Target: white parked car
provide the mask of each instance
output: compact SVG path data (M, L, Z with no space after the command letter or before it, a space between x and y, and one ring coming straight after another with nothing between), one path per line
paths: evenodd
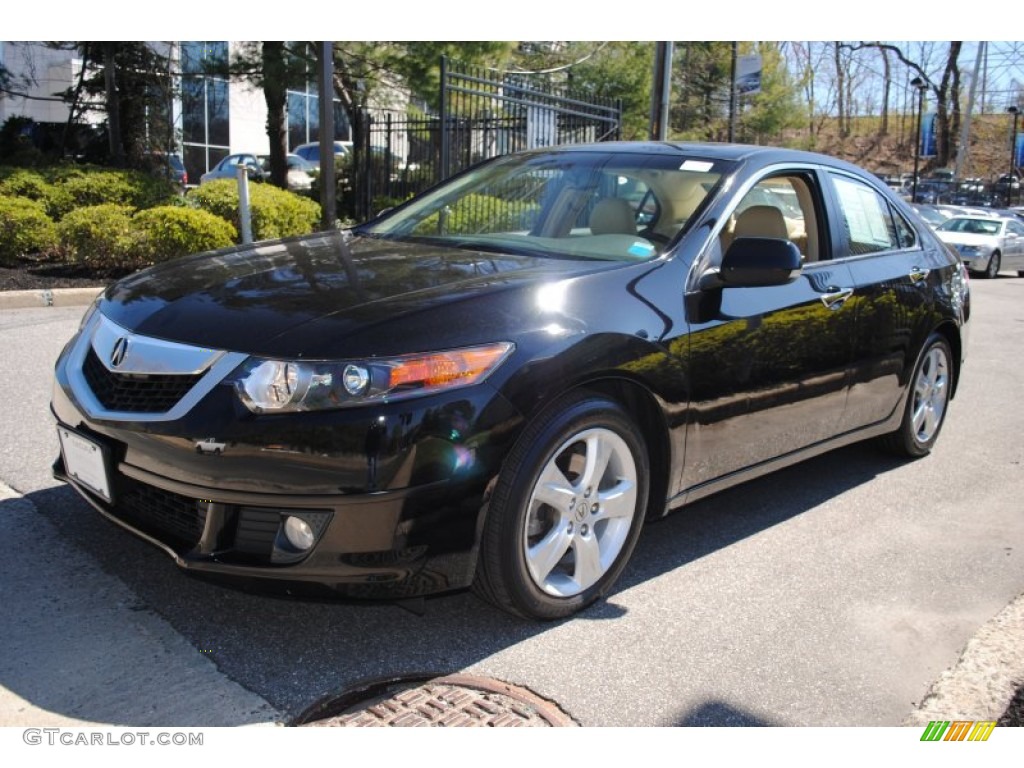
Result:
M1013 219L975 216L958 216L950 219L937 228L936 233L942 240L956 249L967 269L978 273L987 278L996 278L1002 268L1015 269L1018 275L1024 277L1024 224Z

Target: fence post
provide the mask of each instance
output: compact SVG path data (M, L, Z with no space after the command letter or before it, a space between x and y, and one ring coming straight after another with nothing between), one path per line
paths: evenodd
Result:
M242 244L249 244L253 242L251 223L251 215L249 193L249 188L248 169L243 163L239 163L236 167L236 173L238 186L239 200L239 214L241 230Z
M447 56L442 56L440 71L440 131L441 135L440 166L438 177L438 181L443 181L448 177L449 159L449 143L447 91L448 87L448 61Z
M326 230L334 228L337 217L336 184L334 142L335 137L333 91L333 42L321 40L319 54L318 80L320 137L320 173L321 229Z

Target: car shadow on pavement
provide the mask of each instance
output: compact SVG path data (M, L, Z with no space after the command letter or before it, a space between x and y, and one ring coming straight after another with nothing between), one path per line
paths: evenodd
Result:
M624 589L686 564L806 512L889 471L905 465L906 461L884 452L868 442L843 448L718 493L671 512L666 517L649 523L617 589Z
M686 714L676 725L683 727L751 727L780 725L718 701L709 701L695 708Z
M129 614L160 617L232 680L265 699L289 719L321 697L341 691L357 680L407 674L445 674L465 669L501 651L562 624L525 622L484 604L467 591L417 602L415 612L400 604L357 603L253 594L187 576L163 553L102 518L66 486L56 486L26 496L63 537L127 587L133 596ZM727 491L672 515L649 527L616 591L625 590L801 514L843 492L901 464L866 447L853 446ZM88 691L69 697L67 688L40 680L47 670L74 670L75 658L54 658L50 657L25 661L38 666L38 672L4 676L0 683L36 706L54 713L101 722L121 722L105 711L90 711ZM723 704L710 703L683 717L681 725L768 724ZM629 615L612 595L573 620L619 620ZM18 627L21 643L53 633L76 633L76 626L61 623L59 613L51 623ZM49 583L55 599L60 597L64 576L58 564L37 557L34 578ZM122 663L114 649L106 660L91 660L117 670ZM61 645L65 653L74 653L74 642ZM91 679L114 678L100 670Z

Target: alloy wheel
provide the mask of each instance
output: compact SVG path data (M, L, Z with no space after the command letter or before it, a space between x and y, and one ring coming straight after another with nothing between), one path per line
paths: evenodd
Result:
M562 443L543 467L529 498L523 539L527 569L532 580L543 592L556 597L569 597L582 593L598 582L616 561L628 538L637 506L637 464L625 440L611 429L591 428L582 431Z
M942 423L949 396L949 361L946 354L945 347L936 345L929 350L920 367L914 386L912 412L912 421L917 440L923 444L930 441Z

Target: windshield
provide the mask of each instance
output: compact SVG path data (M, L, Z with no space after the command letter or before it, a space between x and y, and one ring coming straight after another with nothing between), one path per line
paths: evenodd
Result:
M943 231L974 234L985 235L999 235L1002 225L1000 221L989 219L961 218L953 218L942 224L939 229Z
M664 251L683 231L722 178L734 167L728 162L660 152L614 151L546 151L507 156L477 167L359 230L360 234L458 247L554 257L630 261L649 259Z

